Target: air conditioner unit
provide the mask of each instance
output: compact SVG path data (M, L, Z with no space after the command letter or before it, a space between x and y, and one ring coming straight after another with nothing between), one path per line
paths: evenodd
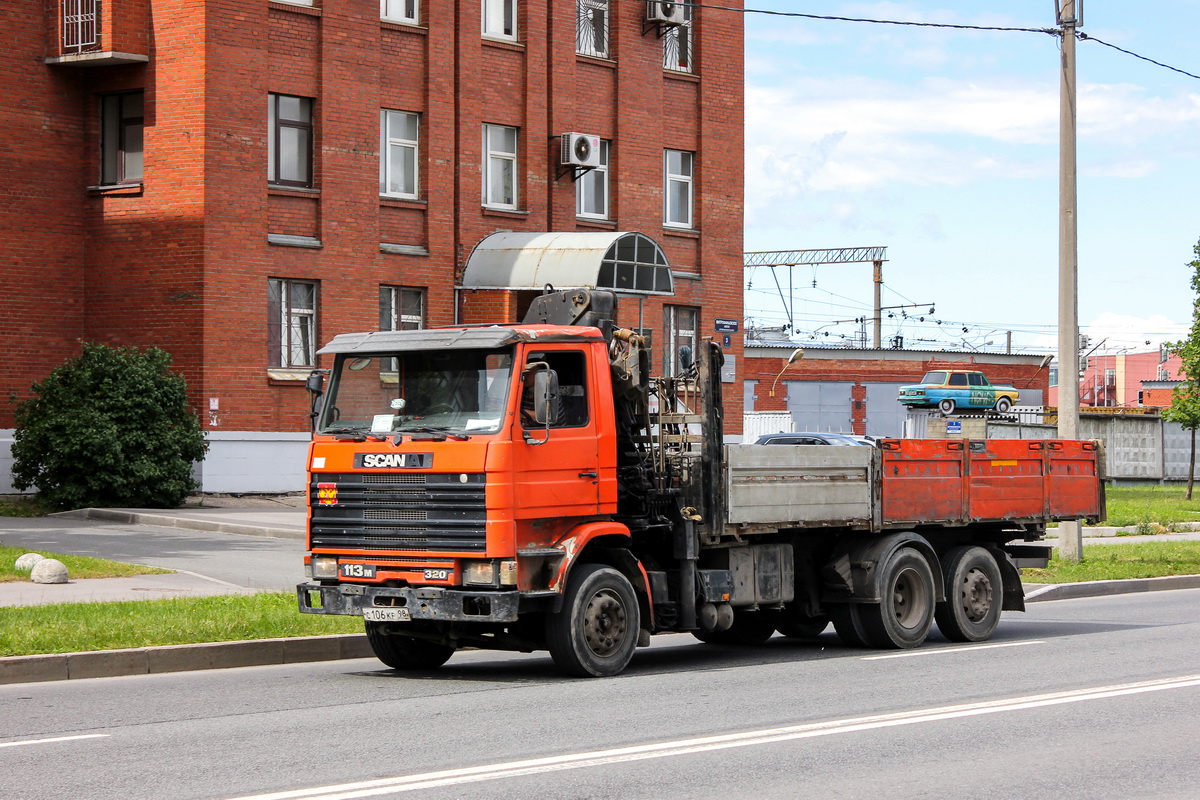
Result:
M662 0L648 0L646 10L646 21L667 25L677 26L685 23L685 7L679 3Z
M600 167L600 158L601 140L599 136L588 134L571 132L562 134L561 139L561 164L582 167Z

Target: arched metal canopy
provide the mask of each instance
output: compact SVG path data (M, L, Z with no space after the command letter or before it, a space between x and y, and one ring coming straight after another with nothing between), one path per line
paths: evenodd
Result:
M674 293L670 266L660 246L644 234L633 232L560 232L538 233L505 232L490 235L478 243L467 260L460 289L542 289L548 284L559 289L576 287L610 289L624 293L650 295L670 295Z

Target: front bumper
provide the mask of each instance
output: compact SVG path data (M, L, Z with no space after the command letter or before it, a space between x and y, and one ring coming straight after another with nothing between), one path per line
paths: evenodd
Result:
M324 585L316 583L306 583L297 585L297 596L300 612L312 614L363 616L363 608L406 608L414 620L457 622L490 622L505 623L517 620L521 595L517 590L497 591L465 591L457 589L437 587L384 587L353 584Z

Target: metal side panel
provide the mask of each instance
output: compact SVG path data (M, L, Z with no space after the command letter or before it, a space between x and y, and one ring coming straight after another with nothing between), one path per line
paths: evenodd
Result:
M873 518L873 471L875 448L814 445L727 445L726 452L727 521L732 524L762 524L784 526L847 525L871 525Z

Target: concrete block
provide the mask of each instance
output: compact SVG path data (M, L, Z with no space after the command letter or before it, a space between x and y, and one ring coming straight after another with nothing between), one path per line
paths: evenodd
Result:
M149 649L149 672L153 673L252 666L283 663L283 640L275 639L234 642L208 643Z
M66 656L69 679L77 679L147 674L148 670L147 648L132 648L116 650L72 653Z
M67 657L63 654L53 654L49 655L0 657L0 685L7 684L64 680L69 678Z

